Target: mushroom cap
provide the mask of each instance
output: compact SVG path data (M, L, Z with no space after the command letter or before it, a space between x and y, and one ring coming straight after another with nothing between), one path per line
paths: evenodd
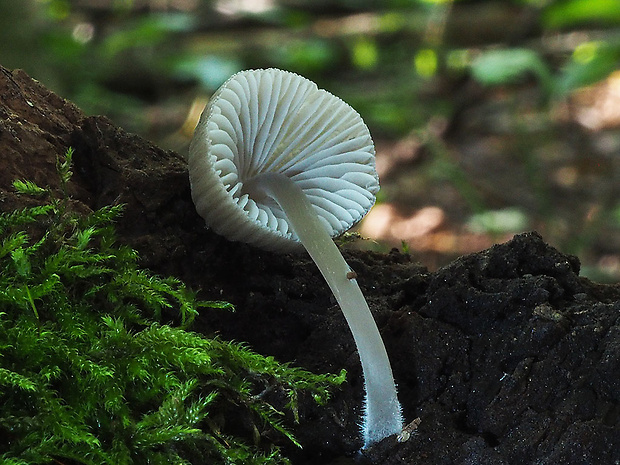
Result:
M202 114L191 143L188 159L192 196L198 212L215 232L229 239L249 243L268 250L289 251L298 248L300 243L280 206L260 190L260 175L266 173L281 173L295 182L305 194L332 237L340 235L362 219L374 204L379 185L375 164L375 151L369 130L358 113L343 101L300 75L277 69L260 69L239 72L227 80L214 94Z

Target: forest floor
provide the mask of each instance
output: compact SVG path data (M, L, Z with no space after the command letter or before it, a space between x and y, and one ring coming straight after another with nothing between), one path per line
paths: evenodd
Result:
M612 464L620 461L620 287L595 283L579 276L580 260L550 247L538 233L525 233L485 250L460 257L432 272L398 249L385 253L345 249L345 256L356 273L387 345L407 422L420 418L420 425L405 443L391 437L360 454L359 423L363 396L363 385L357 354L346 323L314 264L306 256L277 255L227 241L205 229L192 204L184 159L177 153L162 150L137 136L127 133L103 117L89 117L24 74L1 68L0 73L0 211L10 211L24 204L10 189L12 179L30 179L41 185L57 186L55 161L71 145L75 150L71 191L73 208L87 211L118 202L127 205L118 225L118 240L138 250L143 265L160 274L178 276L204 298L232 302L238 311L210 310L200 316L194 329L247 343L256 351L317 372L348 371L347 381L325 408L303 402L295 431L303 449L281 443L294 464L523 464Z

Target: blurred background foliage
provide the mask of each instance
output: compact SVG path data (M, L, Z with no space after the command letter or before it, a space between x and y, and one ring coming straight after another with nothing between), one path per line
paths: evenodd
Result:
M199 114L211 93L233 73L246 68L274 66L301 73L345 100L361 113L375 138L382 189L378 203L361 226L362 246L382 250L394 246L407 250L432 270L461 254L479 250L522 231L537 229L551 244L582 259L584 274L598 280L619 281L620 275L620 0L99 0L22 0L0 2L0 65L22 69L90 114L105 114L122 127L184 154Z

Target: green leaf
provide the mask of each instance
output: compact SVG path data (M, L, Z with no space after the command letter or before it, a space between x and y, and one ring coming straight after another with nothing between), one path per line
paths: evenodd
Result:
M26 208L7 213L0 213L0 234L4 233L9 227L17 227L21 225L35 222L42 216L48 215L50 213L55 211L55 206L47 204L39 206Z
M564 28L582 24L596 22L596 23L614 25L620 24L620 2L617 0L570 0L562 2L553 2L544 12L542 16L543 25L547 28Z
M513 83L518 81L525 75L530 73L537 77L546 89L550 89L551 83L551 73L547 66L536 52L530 49L516 48L511 49L491 50L483 53L474 60L471 66L472 76L481 83L485 85L500 85Z
M280 464L288 463L278 448L269 443L254 445L254 436L236 428L226 418L241 418L252 430L265 429L281 434L298 444L282 413L288 409L296 418L301 391L322 403L344 378L331 375L316 375L253 352L242 344L226 342L187 330L200 307L234 309L230 303L218 301L198 301L194 292L178 279L157 276L139 267L137 253L128 247L115 245L113 222L123 207L106 207L85 216L72 210L66 187L71 175L71 151L56 164L62 188L39 200L45 204L0 215L0 436L11 438L1 456L0 463L131 463L138 456L143 463L164 464L184 464L199 456L206 463ZM257 393L268 389L281 392L270 404ZM38 190L27 181L21 181L16 187L23 192ZM37 221L33 234L32 240L24 226Z
M222 301L202 301L195 304L199 307L204 307L220 309L224 309L232 311L236 311L234 305L228 302Z
M489 210L476 214L472 215L468 222L468 228L476 233L497 234L512 232L518 232L527 229L528 225L528 219L524 212L517 208L505 208L497 210Z
M17 387L18 388L27 391L36 391L37 387L36 383L29 378L13 371L0 367L0 385Z
M21 231L4 239L0 245L0 259L4 257L8 254L14 252L12 251L18 250L28 243L28 235L23 231Z
M575 50L568 64L565 66L557 80L556 93L559 97L565 95L578 88L595 83L607 77L618 68L618 63L620 59L620 44L613 46L604 42L586 42L578 46Z
M97 231L96 228L91 226L83 230L77 231L76 236L76 241L75 248L78 250L85 250L89 244L92 238L96 235Z
M23 248L19 248L12 250L11 255L17 274L22 277L27 277L30 275L31 269L30 261L28 256Z
M57 156L56 163L56 168L60 178L61 186L64 193L66 185L69 181L72 175L73 174L71 170L72 160L74 152L73 148L69 147L64 155L64 160Z
M35 184L34 182L26 180L24 181L18 180L13 181L13 186L16 191L21 194L36 196L40 196L49 193L48 189L42 188Z

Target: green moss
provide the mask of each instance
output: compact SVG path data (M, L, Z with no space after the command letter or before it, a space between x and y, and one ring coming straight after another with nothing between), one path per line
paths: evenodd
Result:
M288 463L277 448L265 439L265 432L277 432L296 442L292 434L283 424L285 409L296 419L297 399L303 393L311 394L319 403L327 400L330 389L344 381L344 372L339 375L316 375L254 353L245 346L189 331L199 308L228 307L227 303L198 301L195 294L176 278L162 278L138 267L136 251L115 244L113 221L121 212L121 206L105 207L84 217L69 210L66 186L70 178L71 151L57 166L61 180L60 199L53 192L26 180L13 183L19 193L40 199L41 205L0 215L0 463L9 464L77 463L82 464L143 464L224 463L229 464Z

